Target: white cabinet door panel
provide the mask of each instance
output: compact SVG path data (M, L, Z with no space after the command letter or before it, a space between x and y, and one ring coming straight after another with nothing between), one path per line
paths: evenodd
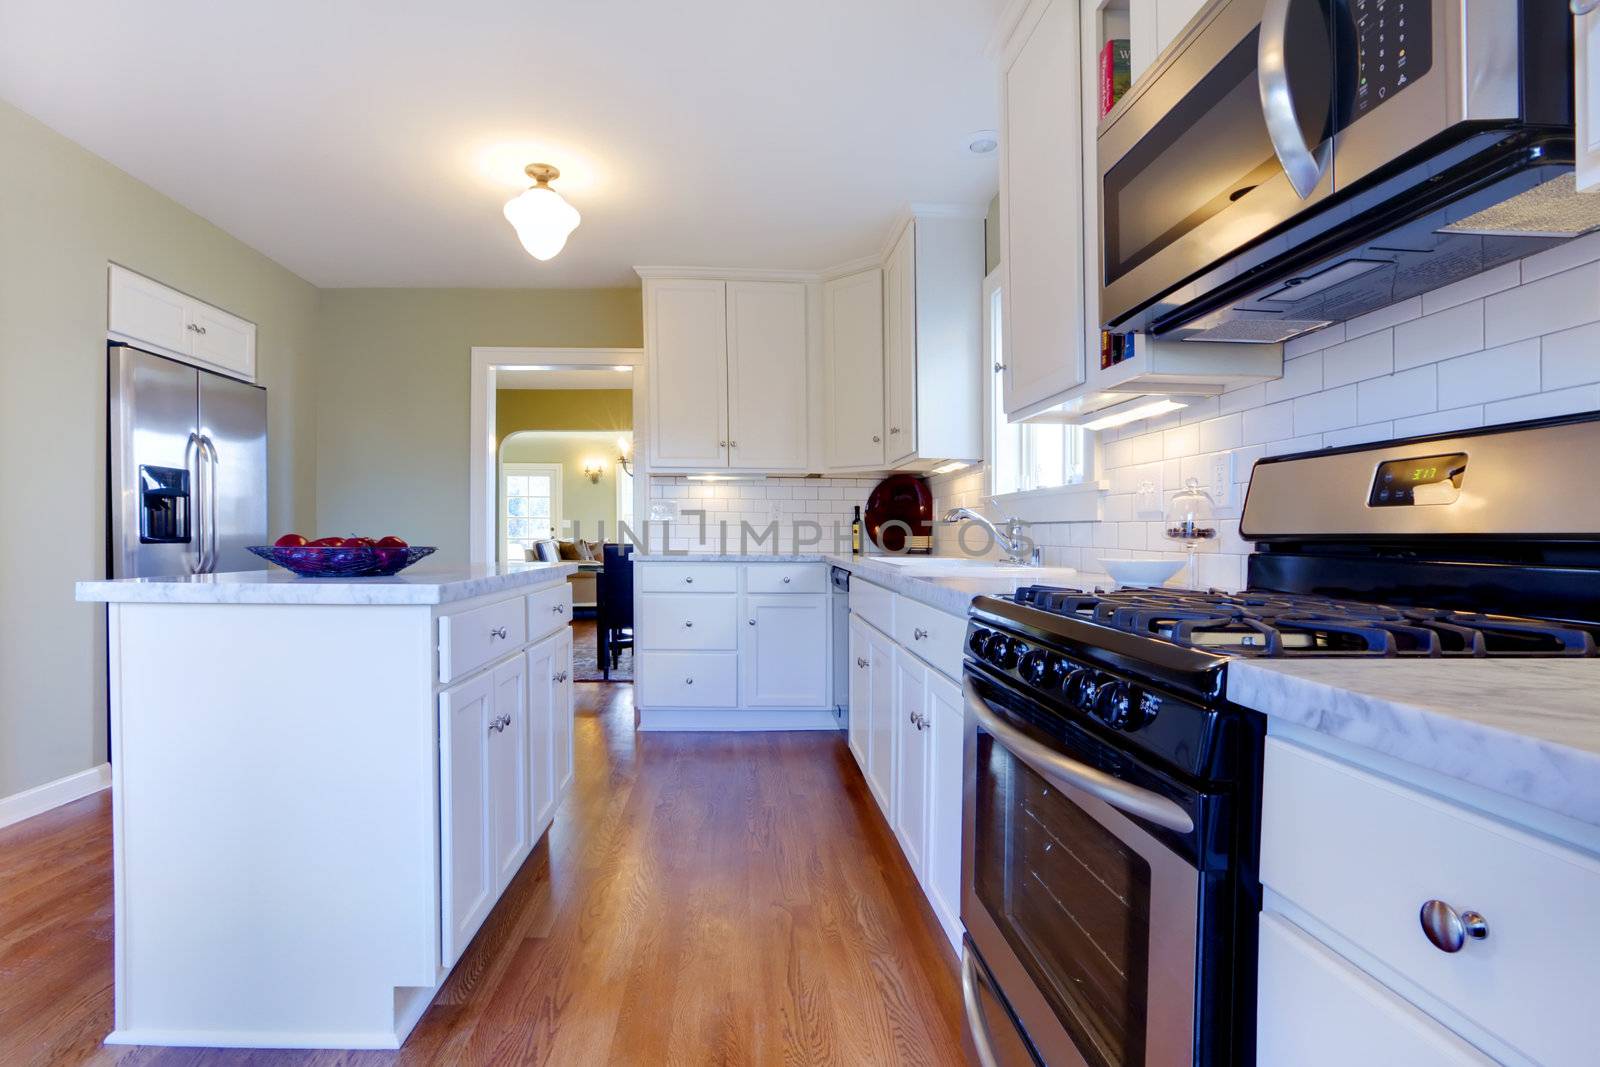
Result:
M573 688L571 673L573 638L569 629L556 636L556 661L558 680L553 691L551 745L553 757L553 778L555 785L556 805L565 795L573 782L575 763L575 734Z
M828 282L824 288L825 355L828 385L826 464L831 468L877 468L884 464L884 319L883 270L872 269Z
M1264 1067L1350 1067L1355 1064L1376 1067L1486 1067L1494 1061L1327 948L1284 917L1270 911L1261 913L1260 922L1257 1061Z
M652 464L658 467L699 468L727 466L727 349L724 283L719 281L674 280L646 282L647 344L650 358L651 422L649 428Z
M496 897L496 875L492 849L490 730L495 694L490 674L484 673L439 695L440 780L442 949L445 966L454 964L487 915Z
M891 640L876 630L866 628L869 681L869 729L870 733L868 782L886 818L892 821L894 805L895 737L894 732L895 694L895 646Z
M895 655L895 695L893 725L896 748L895 803L892 823L908 862L920 881L925 880L928 818L928 759L927 732L922 726L926 705L926 667L914 656L902 649L897 649Z
M916 431L916 280L915 276L916 226L913 222L905 229L885 263L885 376L885 460L891 466L913 456L917 450Z
M1004 74L1001 190L1005 369L1003 376L1004 408L1009 414L1050 398L1084 381L1083 175L1080 62L1078 5L1064 0L1052 0Z
M740 705L745 707L820 708L831 706L831 675L828 668L831 603L828 595L769 595L747 595L743 602L743 623L740 627Z
M928 806L926 876L922 882L936 913L953 945L959 946L962 933L960 917L962 825L964 704L960 686L932 670L926 673L926 714L929 724L925 731L928 754Z
M525 655L528 702L528 721L525 737L529 762L529 805L532 834L541 833L553 814L555 799L555 761L552 743L556 706L558 702L557 687L561 684L557 677L562 669L559 658L562 634L556 634L542 641L528 650Z
M869 773L870 749L871 681L868 638L866 625L856 616L852 614L849 621L849 699L848 744L863 775Z
M254 325L218 309L191 303L188 310L188 324L191 328L191 352L196 359L225 372L253 381L255 377L256 354L255 350L256 332Z
M726 289L728 372L728 466L757 470L806 469L808 459L808 427L807 288L803 282L727 282Z
M190 352L190 336L188 310L190 299L178 292L133 272L114 265L109 268L109 295L108 322L110 331L135 342L144 342L184 354Z
M504 889L521 865L531 847L529 828L529 753L526 733L529 727L526 658L518 655L492 671L494 698L491 721L499 726L489 736L492 844L496 893Z

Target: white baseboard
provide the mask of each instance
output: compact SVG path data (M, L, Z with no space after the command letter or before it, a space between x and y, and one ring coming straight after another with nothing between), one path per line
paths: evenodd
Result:
M111 780L111 768L108 762L85 770L0 799L0 827L5 827L109 787Z
M840 726L832 710L744 709L715 709L639 708L638 730L643 731L810 731L839 730Z

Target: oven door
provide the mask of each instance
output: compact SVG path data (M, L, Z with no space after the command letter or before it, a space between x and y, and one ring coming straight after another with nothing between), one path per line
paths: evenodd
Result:
M1028 722L1022 698L969 671L964 682L965 699L962 919L980 961L965 961L969 987L977 985L971 975L988 975L1046 1067L1186 1067L1194 1062L1200 872L1178 849L1191 839L1198 797L1180 785L1153 790L1148 774L1126 757L1072 724L1062 724L1066 737ZM966 999L969 1035L984 1067L1006 1063L992 1052L1012 1031L1009 1018L969 992ZM1166 842L1129 815L1148 821Z
M1331 194L1334 181L1332 139L1338 67L1334 40L1334 0L1222 0L1205 13L1141 81L1099 134L1101 251L1100 321L1109 328L1137 328L1199 295L1174 291Z

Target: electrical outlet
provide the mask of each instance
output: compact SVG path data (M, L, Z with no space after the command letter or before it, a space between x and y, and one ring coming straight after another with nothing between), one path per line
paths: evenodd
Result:
M1213 455L1210 462L1210 474L1208 491L1217 506L1224 508L1234 506L1235 466L1235 455L1231 450Z
M1137 483L1135 508L1138 513L1146 515L1161 515L1164 510L1162 505L1160 485L1154 479L1143 479Z

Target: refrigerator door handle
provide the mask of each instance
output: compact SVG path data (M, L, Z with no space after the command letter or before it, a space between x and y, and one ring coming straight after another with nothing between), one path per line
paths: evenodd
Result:
M190 471L191 483L190 506L190 538L193 549L193 560L190 566L191 573L203 573L205 569L205 548L204 529L206 514L204 505L205 455L201 434L191 431L185 449L185 467Z
M218 562L217 523L217 483L220 457L212 439L206 434L200 434L201 449L207 458L206 493L206 557L204 567L206 573L214 572Z

